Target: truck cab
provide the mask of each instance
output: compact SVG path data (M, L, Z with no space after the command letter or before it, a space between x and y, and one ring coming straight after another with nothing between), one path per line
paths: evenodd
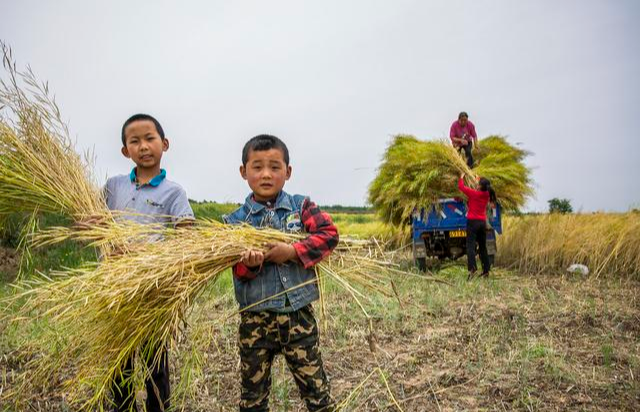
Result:
M466 215L467 209L465 203L460 199L454 198L440 200L430 208L416 209L411 218L412 232L413 254L416 264L420 270L425 271L432 258L436 258L440 261L447 259L456 260L466 254L466 230L467 220ZM492 264L497 251L496 234L502 234L501 215L501 206L497 203L494 208L490 206L487 215L488 219L487 232L487 250Z

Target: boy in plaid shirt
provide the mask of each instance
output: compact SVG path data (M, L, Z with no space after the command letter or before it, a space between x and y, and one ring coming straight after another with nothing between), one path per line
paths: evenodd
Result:
M306 232L307 238L293 244L277 242L266 246L266 250L249 250L234 268L234 284L236 298L242 310L239 334L242 382L240 412L261 412L270 410L268 405L271 382L271 367L276 354L283 353L309 411L334 411L334 405L329 392L329 385L323 366L319 349L318 329L311 303L320 298L313 266L329 255L338 243L338 232L329 215L323 212L308 197L288 194L282 190L292 171L287 146L275 136L259 135L248 141L243 149L240 173L248 183L252 191L240 208L224 218L225 222L232 224L247 223L255 227L269 227L289 232Z

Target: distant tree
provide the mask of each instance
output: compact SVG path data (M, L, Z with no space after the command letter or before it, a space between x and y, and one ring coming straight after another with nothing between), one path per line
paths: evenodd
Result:
M570 200L568 199L553 198L548 201L549 205L549 213L559 213L563 214L572 213L573 209Z

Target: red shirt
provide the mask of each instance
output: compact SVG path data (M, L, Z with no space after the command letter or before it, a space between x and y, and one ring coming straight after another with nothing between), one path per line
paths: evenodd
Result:
M486 220L486 210L490 197L489 191L480 191L469 188L464 185L464 181L461 177L458 182L458 188L468 197L468 205L467 220Z
M477 139L477 136L474 125L471 121L467 121L464 127L460 125L459 120L455 120L451 126L450 131L450 137L453 143L453 138L461 138L464 136L468 141L472 141L472 139ZM455 142L453 146L457 145Z

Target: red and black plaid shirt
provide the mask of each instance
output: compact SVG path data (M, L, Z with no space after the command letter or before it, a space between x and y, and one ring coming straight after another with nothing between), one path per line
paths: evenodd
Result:
M308 236L304 239L293 244L299 259L305 269L313 266L329 255L338 244L339 238L338 231L329 214L320 210L316 204L308 199L303 203L301 221ZM242 263L238 263L233 269L234 275L241 279L253 279L256 275L252 270Z

